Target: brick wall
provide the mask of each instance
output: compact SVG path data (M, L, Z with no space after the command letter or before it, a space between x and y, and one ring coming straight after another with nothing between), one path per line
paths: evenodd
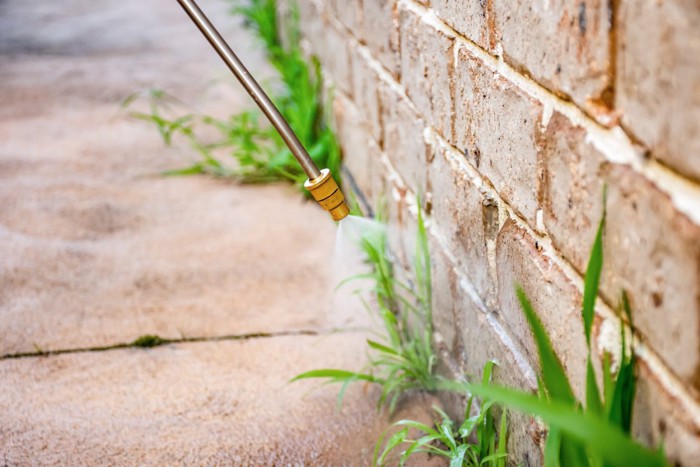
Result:
M392 250L404 265L411 259L415 229L415 193L421 193L430 226L434 273L436 341L442 355L444 372L477 375L487 359L499 360L498 378L508 385L534 389L537 364L535 345L515 298L514 283L522 284L542 318L582 399L586 350L580 311L583 272L602 211L601 192L608 185L608 223L604 239L606 256L595 326L595 349L617 352L620 321L614 309L623 288L630 294L636 330L641 337L634 349L639 357L640 379L635 419L635 436L653 445L663 440L668 457L684 465L696 465L700 456L700 57L700 4L695 0L546 0L534 2L503 0L299 0L305 48L319 57L334 90L333 110L345 158L346 179L370 207L382 193L389 203ZM531 465L541 464L541 427L524 416L513 416L510 451Z

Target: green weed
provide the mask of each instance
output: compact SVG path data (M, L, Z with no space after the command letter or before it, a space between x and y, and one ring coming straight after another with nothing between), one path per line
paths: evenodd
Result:
M199 160L190 166L168 172L169 176L204 173L234 178L243 183L264 183L282 180L290 181L303 190L303 184L307 177L278 133L263 118L258 110L245 110L226 119L188 113L179 113L171 98L160 89L147 92L149 112L132 112L132 116L154 125L167 145L172 145L175 134L181 137L199 154ZM284 48L278 32L275 0L252 0L246 4L236 3L231 12L242 15L247 26L254 31L264 45L268 59L278 72L281 83L276 93L271 94L272 99L318 167L331 169L331 173L340 174L340 149L335 136L327 120L322 101L323 80L318 60L311 58L311 65L302 54L299 44L298 10L293 8L287 30L288 45ZM202 127L212 128L219 136L213 141L206 141L200 136ZM135 100L136 94L126 99L124 105L128 106ZM221 159L221 153L227 153L232 159Z
M481 466L496 467L505 467L507 458L506 447L507 422L505 409L501 414L498 431L493 413L494 403L487 400L482 401L475 415L471 415L475 399L473 395L468 399L463 422L457 427L447 414L437 407L432 407L441 418L432 426L409 420L401 420L392 426L400 428L387 441L380 455L379 453L385 437L381 437L377 443L373 460L374 465L384 465L391 460L390 454L401 446L407 446L399 455L399 464L403 465L411 455L423 452L446 458L450 461L450 467L477 467ZM489 361L485 366L483 373L482 384L487 387L490 382L494 362ZM409 439L409 429L417 430L424 434L417 439Z
M149 348L156 347L167 343L167 341L156 335L143 335L133 341L130 345L134 347Z
M395 277L392 263L388 258L385 231L361 238L361 246L372 269L370 273L351 278L371 279L373 286L371 290L377 301L377 312L383 325L384 335L378 340L367 340L370 361L363 373L333 369L313 370L296 376L292 381L313 378L322 378L334 383L343 383L338 399L341 400L349 384L355 381L366 381L378 384L382 388L379 405L388 402L389 410L393 411L401 395L413 389L435 391L439 379L434 373L436 358L432 346L432 318L431 303L432 299L430 261L427 233L422 215L419 210L416 253L414 261L415 289ZM372 311L366 301L365 306Z
M595 305L603 262L602 239L606 215L604 211L597 233L588 264L585 277L582 311L588 350L585 405L576 399L561 362L556 354L546 331L523 290L518 286L517 295L536 342L542 371L540 382L540 396L509 389L474 385L468 385L471 392L504 405L531 413L539 417L549 425L549 433L545 447L545 466L585 467L590 466L662 466L666 464L662 449L653 451L635 442L630 433L632 410L636 387L635 358L632 353L628 353L624 325L622 329L622 356L617 374L613 375L609 355L604 355L603 368L603 391L598 385L591 355L591 334ZM629 303L623 292L620 307L632 324Z

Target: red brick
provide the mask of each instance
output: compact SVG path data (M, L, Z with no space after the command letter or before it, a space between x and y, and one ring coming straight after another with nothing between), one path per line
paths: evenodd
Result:
M493 0L494 22L506 62L530 75L550 90L569 96L579 105L595 115L600 111L599 107L602 101L609 101L610 97L606 91L612 84L610 70L611 66L609 21L610 13L608 6L612 3L601 0L560 0L553 2L514 2L510 0Z
M700 181L700 60L700 4L695 0L680 0L660 2L634 0L621 3L618 25L618 59L616 105L622 113L622 123L652 150L652 155L682 173Z
M534 227L536 226L536 214L539 207L538 199L541 182L536 135L541 122L542 105L529 97L509 82L499 76L480 60L472 56L467 49L460 47L455 70L455 145L464 150L468 160L490 181L502 197Z
M438 29L432 24L426 21L426 17L418 14L399 3L401 50L401 80L407 94L415 104L418 110L435 129L448 139L452 139L453 129L453 108L451 94L454 38L443 30Z

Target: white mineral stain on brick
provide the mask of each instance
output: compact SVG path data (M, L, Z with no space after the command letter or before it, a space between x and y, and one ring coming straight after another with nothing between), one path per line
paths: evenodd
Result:
M616 373L619 368L621 353L621 336L620 329L621 323L618 321L608 320L604 320L599 324L598 333L595 337L596 346L598 355L610 354L611 358L611 370ZM627 340L628 348L627 347L628 356L632 349L631 342Z

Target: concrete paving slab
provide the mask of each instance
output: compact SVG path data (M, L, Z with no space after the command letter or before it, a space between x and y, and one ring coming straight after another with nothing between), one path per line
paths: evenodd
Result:
M279 337L236 341L176 344L150 349L133 349L4 360L0 361L0 414L0 462L12 465L370 465L374 444L389 422L389 417L376 412L377 388L356 384L348 390L342 409L337 409L337 386L320 386L320 382L308 381L288 384L288 380L300 372L321 367L352 368L363 364L364 337L359 333L311 337ZM431 401L420 396L418 404L412 404L394 414L394 420L409 416L429 421L431 415L420 407Z
M189 164L186 157L164 147L154 128L145 127L119 108L121 100L151 80L192 98L207 112L229 113L251 102L231 78L212 86L207 83L227 71L177 5L170 1L136 2L72 0L58 8L53 2L3 3L0 18L0 94L3 104L0 116L0 342L0 354L78 347L91 347L131 341L144 333L171 338L333 327L326 321L331 283L327 280L336 228L319 208L305 201L289 186L247 187L205 177L160 177L160 171ZM207 2L206 7L255 70L269 73L269 66L249 35L226 13L226 2Z
M187 110L222 116L252 105L173 0L40 0L0 3L0 197L0 355L111 346L151 333L170 339L199 337L203 342L179 342L152 349L137 348L84 351L47 356L0 358L0 465L368 465L374 444L391 419L375 411L378 389L356 384L348 391L342 411L336 409L337 386L320 388L317 382L286 383L299 372L324 367L360 369L365 359L365 334L348 330L367 323L343 297L331 311L331 258L336 227L317 206L304 202L291 186L242 186L206 177L161 177L160 171L187 165L193 151L165 149L154 129L135 122L119 105L129 94L156 85L185 100ZM252 37L226 12L229 2L210 0L201 3L257 76L270 76L270 68ZM408 400L396 416L430 420L429 397ZM270 333L276 337L216 340L219 336ZM299 330L320 332L319 336L292 335ZM327 334L338 326L344 333Z

